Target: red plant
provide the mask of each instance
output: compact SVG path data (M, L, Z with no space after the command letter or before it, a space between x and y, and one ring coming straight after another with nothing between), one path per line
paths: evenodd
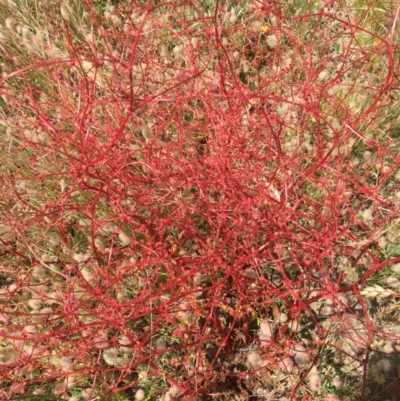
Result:
M360 285L387 266L400 260L399 254L383 258L378 241L398 220L398 178L394 178L400 159L393 140L397 128L391 118L397 99L397 8L384 27L372 18L373 5L363 13L344 2L323 6L304 2L237 2L233 8L219 2L124 2L106 11L97 0L66 4L26 10L46 14L45 30L33 32L6 19L0 23L12 26L2 40L1 114L2 172L0 244L1 259L1 379L4 399L17 399L15 394L36 394L41 382L51 384L53 393L70 396L77 387L90 399L108 399L145 388L147 397L198 399L230 397L235 392L249 397L272 386L266 374L289 367L280 363L286 356L305 363L293 371L291 399L307 397L306 377L326 349L336 349L367 368L364 358L378 332L360 293ZM270 331L259 333L261 319L270 320ZM251 362L242 348L256 352Z

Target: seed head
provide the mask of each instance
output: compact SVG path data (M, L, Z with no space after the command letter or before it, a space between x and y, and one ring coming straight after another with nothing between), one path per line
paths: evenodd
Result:
M145 393L143 389L138 389L135 394L135 399L136 401L140 401L144 400L145 396Z
M343 385L343 381L341 377L337 375L337 376L334 377L332 381L332 384L335 388L340 389Z
M387 240L391 243L396 243L398 239L399 235L397 231L393 230L389 230L386 235Z
M10 30L14 30L15 28L15 20L13 18L9 17L7 19L6 17L5 23L5 27Z
M279 368L284 372L289 373L293 371L294 365L292 360L290 357L286 356L278 363Z
M118 27L122 26L122 22L120 18L119 17L115 15L111 15L111 21L114 26L114 27L118 28Z
M263 22L261 21L256 21L252 26L252 28L253 32L258 34L260 32L263 25Z
M317 392L320 390L321 386L321 379L319 375L317 374L313 374L309 376L309 386L311 390Z
M143 27L142 33L143 32L145 34L149 34L147 33L151 32L152 28L152 23L150 22L146 22Z
M235 24L237 20L237 17L235 8L232 8L230 14L229 22L232 24Z
M329 71L327 70L323 70L323 72L322 70L318 76L318 81L323 82L327 79L329 75Z
M384 353L389 354L393 353L394 352L394 348L392 344L391 343L387 343L383 346L382 350Z
M36 278L45 278L46 276L46 271L44 267L40 266L37 266L33 268L32 275Z
M84 266L81 271L82 276L84 277L87 282L92 283L94 279L94 275L92 271L89 267L85 266Z
M272 335L272 331L270 323L268 319L269 318L265 318L261 320L260 324L260 328L259 339L262 341L268 341L271 339Z
M130 244L131 243L131 239L124 233L122 232L117 236L119 236L119 240L121 241L122 246L126 246Z
M387 290L378 285L373 285L375 286L370 286L365 288L360 292L364 297L369 298L384 298L389 296L393 294L392 290Z
M33 298L28 301L28 305L35 311L39 309L42 304L42 301L39 299L37 298Z
M395 288L400 287L400 282L397 278L393 276L389 276L386 280L386 282L390 287Z
M303 365L309 361L309 356L305 348L302 344L296 344L294 348L294 359L295 363L299 366Z
M278 44L278 40L276 36L276 35L273 34L268 36L267 35L266 42L269 48L274 49L276 48Z
M119 340L119 343L122 345L129 345L131 342L127 336L123 335Z
M15 351L11 346L7 346L5 347L0 347L0 365L2 365L15 360L18 358L18 354Z
M22 36L24 40L29 40L31 36L31 32L28 26L23 26L21 30Z
M118 351L116 348L110 348L103 351L103 358L106 363L111 366L116 366L119 364L119 360Z
M378 243L379 247L383 249L387 247L388 243L386 238L385 236L381 236L378 240Z
M155 346L157 350L163 350L167 348L165 347L167 347L164 339L162 338L158 338L155 343Z
M261 358L259 354L255 351L250 353L249 353L247 357L247 360L250 366L256 368L260 366L261 362Z
M87 260L90 256L90 254L86 253L87 254L79 253L74 253L73 255L73 259L77 262L83 262Z
M291 330L295 333L300 332L302 328L300 322L296 320L291 320L290 322L289 320L288 326L290 329Z
M61 357L59 360L58 366L65 372L71 370L72 366L72 363L70 359L66 357Z
M373 212L372 209L366 209L360 213L360 218L365 221L367 221L371 220L373 216Z
M287 314L285 313L280 313L278 317L280 323L283 324L287 322L288 318Z
M380 359L377 363L377 368L381 370L383 372L389 372L392 368L392 364L391 360L387 358L382 358L384 359Z
M62 3L60 7L60 11L61 15L65 21L69 21L70 19L70 12L68 6Z
M395 273L400 273L400 263L397 263L392 266L392 271Z
M372 153L370 151L366 151L363 156L365 160L370 160L372 156Z

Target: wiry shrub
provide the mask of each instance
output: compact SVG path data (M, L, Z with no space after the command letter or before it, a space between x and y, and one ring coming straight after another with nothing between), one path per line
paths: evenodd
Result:
M393 341L397 338L371 318L366 298L393 299L397 292L368 282L400 259L398 245L399 173L397 76L398 63L397 10L380 1L376 9L359 0L333 2L329 7L318 1L168 2L122 1L114 6L102 1L24 2L1 1L1 167L0 232L1 272L1 388L3 399L16 399L24 394L89 399L225 399L240 393L242 398L317 399L325 388L332 399L355 389L364 397L368 358L378 337ZM363 374L363 382L358 389L341 386L348 372L348 382ZM390 284L397 280L395 267Z

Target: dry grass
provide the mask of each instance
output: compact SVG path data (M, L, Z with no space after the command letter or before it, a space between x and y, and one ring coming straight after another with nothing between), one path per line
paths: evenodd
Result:
M0 149L1 173L0 270L2 397L6 400L64 399L69 400L244 400L379 400L392 396L398 379L398 302L400 247L399 215L400 187L398 136L399 126L397 12L395 5L385 1L344 0L327 6L317 1L295 0L272 5L261 1L223 2L204 1L199 3L119 2L117 6L101 1L38 2L1 0L0 5Z

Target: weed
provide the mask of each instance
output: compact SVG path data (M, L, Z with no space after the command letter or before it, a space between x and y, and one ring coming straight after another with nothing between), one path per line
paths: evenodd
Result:
M10 399L123 400L221 399L371 399L384 395L389 381L398 379L394 370L397 353L396 315L399 253L399 179L397 70L399 65L397 17L400 9L390 2L357 0L269 2L254 0L221 2L85 1L40 2L0 0L0 169L1 173L0 272L0 363L2 367L1 398Z

